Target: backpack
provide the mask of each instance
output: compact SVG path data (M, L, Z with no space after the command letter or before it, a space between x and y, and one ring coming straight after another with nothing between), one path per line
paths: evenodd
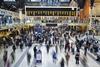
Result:
M79 58L79 54L76 54L75 57L75 59L78 59Z
M56 52L53 52L53 59L57 59L57 55Z

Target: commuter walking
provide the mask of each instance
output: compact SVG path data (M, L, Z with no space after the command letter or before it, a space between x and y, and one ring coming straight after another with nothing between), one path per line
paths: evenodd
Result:
M71 51L74 56L75 51L75 47L74 43L71 43Z
M58 52L58 45L55 45L55 48L57 54Z
M48 45L46 45L47 51L48 54L49 52L49 50L50 46Z
M75 56L76 64L79 64L79 61L80 55L78 51Z
M7 62L5 67L11 67L11 59L9 58L8 57Z
M33 49L34 53L34 57L36 60L36 55L37 49L35 45Z
M62 58L60 63L60 67L64 67L64 62L65 64L64 59L65 58Z
M3 57L4 64L4 67L6 66L7 60L8 58L7 57L8 53L5 49Z
M27 60L29 66L29 64L31 59L31 55L28 51L27 54Z
M65 53L67 49L69 53L70 49L69 41L67 41L65 45Z
M15 54L13 50L11 53L11 59L12 59L11 63L13 63L15 60Z
M67 64L68 67L70 56L68 52L67 52L66 56L65 56Z
M20 48L22 52L23 50L23 43L20 43Z
M14 46L13 44L12 48L15 53L16 48L15 44Z
M84 47L84 54L86 57L87 53L88 47L87 43Z
M56 63L57 59L57 54L54 50L52 55L53 59L53 62Z

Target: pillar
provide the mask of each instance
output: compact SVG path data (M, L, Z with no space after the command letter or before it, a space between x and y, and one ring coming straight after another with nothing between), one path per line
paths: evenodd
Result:
M22 21L22 16L23 18L22 13L22 9L19 9L19 15L20 23L24 23Z

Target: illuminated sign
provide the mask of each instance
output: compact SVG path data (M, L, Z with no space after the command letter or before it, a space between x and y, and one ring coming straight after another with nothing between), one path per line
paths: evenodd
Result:
M73 8L26 8L26 15L29 16L76 16L76 8L72 9Z

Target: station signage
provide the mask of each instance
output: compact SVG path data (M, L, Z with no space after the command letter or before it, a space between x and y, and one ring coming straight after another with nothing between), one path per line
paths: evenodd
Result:
M26 15L29 16L76 16L76 8L72 9L73 8L26 8Z

